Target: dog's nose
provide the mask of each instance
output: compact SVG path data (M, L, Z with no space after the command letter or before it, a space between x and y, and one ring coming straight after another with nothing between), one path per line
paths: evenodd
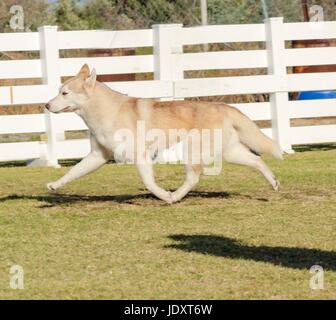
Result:
M45 106L45 107L48 111L50 108L50 104L48 102Z

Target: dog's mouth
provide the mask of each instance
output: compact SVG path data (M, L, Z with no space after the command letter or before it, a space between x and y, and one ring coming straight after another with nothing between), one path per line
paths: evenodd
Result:
M69 106L65 107L65 108L60 110L54 113L60 113L67 112L71 111L71 107Z

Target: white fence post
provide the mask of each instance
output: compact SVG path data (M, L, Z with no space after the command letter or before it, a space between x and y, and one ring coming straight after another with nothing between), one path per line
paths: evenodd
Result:
M183 53L183 47L179 40L179 35L182 29L183 25L181 24L156 24L152 26L153 32L154 75L154 80L171 81L173 87L173 82L177 80L182 80L184 77L184 71L178 67L178 65L176 62L178 58L178 54ZM163 100L172 100L174 97L174 91L172 97L167 99L160 99Z
M42 70L43 84L58 87L61 82L59 71L59 51L57 41L57 26L43 26L38 28L40 40L40 57L42 65ZM57 122L56 115L51 113L46 108L44 112L46 124L47 144L47 153L44 165L50 166L59 167L56 151L57 138L62 138L57 131Z
M154 80L168 81L171 82L172 88L172 98L162 98L161 101L173 100L175 95L174 85L174 81L184 79L184 70L180 68L177 62L179 54L183 54L183 46L179 40L180 33L182 30L183 24L156 24L152 26L153 32L153 44L154 66ZM183 159L183 144L180 143L163 152L162 156L165 161L173 162Z
M268 73L277 77L279 82L279 92L271 93L270 98L272 121L272 130L273 138L277 140L282 150L288 153L292 153L293 152L291 144L290 123L288 92L286 92L286 79L287 71L285 59L285 42L283 36L283 17L277 17L275 18L271 18L265 19L266 37L266 45L268 61Z

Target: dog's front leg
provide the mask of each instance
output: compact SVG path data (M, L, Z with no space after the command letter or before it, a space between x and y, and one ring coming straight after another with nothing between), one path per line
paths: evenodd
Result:
M61 178L59 180L47 184L47 188L50 190L55 190L74 180L79 178L87 174L96 170L100 167L107 162L108 158L104 156L103 152L96 151L92 151L91 153L84 158L67 173Z

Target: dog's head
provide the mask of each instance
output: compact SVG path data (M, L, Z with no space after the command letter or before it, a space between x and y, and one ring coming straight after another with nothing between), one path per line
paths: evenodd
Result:
M67 111L76 111L82 108L90 98L94 89L96 81L96 73L94 68L90 75L90 70L87 64L84 64L77 75L64 83L61 87L57 96L49 101L45 106L49 111L55 113L59 113Z

